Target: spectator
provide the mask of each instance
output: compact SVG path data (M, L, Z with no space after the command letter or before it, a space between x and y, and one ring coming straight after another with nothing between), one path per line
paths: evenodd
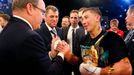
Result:
M3 28L6 26L10 18L10 16L6 14L0 14L0 24L2 27Z
M124 36L124 32L118 28L119 22L117 19L112 19L110 22L110 29L107 31L111 31L116 33L123 38Z
M65 16L62 18L62 22L61 23L62 29L66 28L70 25L69 16Z

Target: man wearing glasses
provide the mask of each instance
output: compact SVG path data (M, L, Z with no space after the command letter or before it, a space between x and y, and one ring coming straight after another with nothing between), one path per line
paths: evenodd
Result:
M12 16L9 22L0 35L0 70L1 68L0 74L9 75L60 75L62 68L62 63L64 59L64 56L65 52L59 52L58 54L52 62L50 58L51 56L51 51L50 53L46 52L46 47L41 38L34 30L40 28L40 25L42 21L42 18L45 13L45 5L43 1L44 0L13 0L12 9L13 7L13 18ZM54 43L59 38L55 37L57 38L53 38L52 43L52 51L57 51L53 49Z

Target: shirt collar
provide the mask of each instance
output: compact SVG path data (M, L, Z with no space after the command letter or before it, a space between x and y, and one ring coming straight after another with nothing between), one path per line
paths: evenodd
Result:
M79 25L76 26L78 27L72 28L74 27L70 26L71 30L74 29L78 29L79 27Z
M52 30L56 30L55 26L53 29L46 23L45 23L47 27L49 30L50 31Z
M18 18L22 20L28 24L33 31L32 25L25 19L19 16L15 15L12 16Z

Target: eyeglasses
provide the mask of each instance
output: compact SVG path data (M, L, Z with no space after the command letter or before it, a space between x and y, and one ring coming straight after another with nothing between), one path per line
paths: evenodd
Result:
M42 16L43 14L44 16L46 11L45 10L40 8L35 5L32 5L36 8L38 9L42 12Z

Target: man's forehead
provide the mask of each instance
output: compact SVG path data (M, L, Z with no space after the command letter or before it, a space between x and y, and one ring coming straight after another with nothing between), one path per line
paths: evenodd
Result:
M91 14L90 11L87 11L83 13L82 16L85 16Z

